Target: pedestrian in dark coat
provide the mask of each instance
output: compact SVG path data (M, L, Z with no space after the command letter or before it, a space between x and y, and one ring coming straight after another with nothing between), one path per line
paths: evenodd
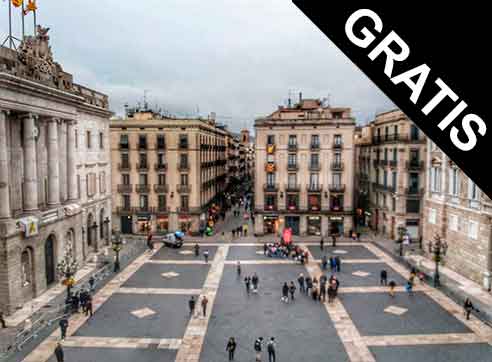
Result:
M337 256L334 258L335 262L336 272L340 272L341 268L341 260L339 256Z
M380 284L386 286L387 284L387 271L383 269L382 271L381 269L380 276Z
M336 272L336 262L334 257L330 257L329 261L330 263L330 268L332 273Z
M88 295L86 303L86 311L85 315L87 316L88 314L91 318L93 315L93 311L92 296Z
M259 337L259 338L255 340L254 347L256 358L256 362L261 362L261 355L262 351L263 337Z
M332 247L336 247L336 237L333 233L332 238Z
M208 302L208 298L205 296L203 296L201 303L203 316L206 317L207 308Z
M300 273L298 278L298 282L300 290L301 293L305 293L305 279L303 274L301 273Z
M200 254L200 247L198 243L196 243L194 247L195 255L197 258Z
M253 287L253 292L257 293L258 291L259 278L258 277L256 273L254 273L252 278L251 280Z
M69 323L68 319L64 316L61 320L60 318L59 325L61 334L61 338L63 341L66 337L66 332L68 328Z
M313 287L313 283L311 277L307 276L305 282L306 280L306 295L309 295L309 293L312 289Z
M230 337L226 347L226 351L228 352L229 361L233 361L234 359L234 353L237 346L234 337Z
M282 288L282 296L281 300L286 303L288 302L288 298L289 288L287 284L287 282L285 282Z
M250 291L251 279L248 275L246 278L245 276L244 282L245 280L245 285L247 294L249 295Z
M267 349L269 360L269 362L275 362L276 360L276 346L274 337L271 337L271 338L267 345Z
M291 300L294 301L294 299L296 287L293 281L292 280L289 287L289 291L291 296Z
M327 269L328 261L327 256L325 255L323 255L322 260L322 269L325 270Z
M464 303L464 308L466 319L469 320L470 318L471 311L475 309L470 299L468 298L467 297Z
M188 303L189 305L190 315L193 315L194 313L195 308L196 304L195 297L193 296L192 295Z
M57 343L57 345L55 349L54 353L56 357L57 362L64 362L64 352L62 347L60 343Z
M2 329L7 328L5 320L3 314L4 313L0 311L0 325Z

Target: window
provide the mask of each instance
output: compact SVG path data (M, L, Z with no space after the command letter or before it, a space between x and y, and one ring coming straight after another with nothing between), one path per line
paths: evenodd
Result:
M468 234L469 238L474 239L474 240L478 239L479 226L478 222L471 220L469 220L468 227Z
M395 148L393 150L393 161L396 162L397 162L398 156L398 150L399 149Z
M419 213L420 211L420 200L416 199L407 199L406 204L407 213Z
M158 165L161 166L165 165L165 155L162 153L160 153L157 155Z
M317 168L318 166L319 168L319 154L311 154L311 167Z
M275 143L275 136L273 135L267 135L267 144L270 145L274 145Z
M139 156L139 167L142 168L147 168L147 154L145 153L140 153Z
M429 212L428 220L430 224L436 224L437 220L437 213L436 209L430 207Z
M340 165L341 163L341 153L337 152L335 153L334 154L334 162L335 164Z
M479 207L479 190L475 183L469 179L468 180L468 197L470 200L470 207L477 208Z
M298 208L299 202L299 195L295 194L288 194L287 197L287 209L290 210L295 210Z
M87 149L90 149L91 147L91 133L92 132L88 131L86 133L86 143Z
M139 177L139 184L142 185L147 185L148 183L148 178L147 174L140 174Z
M419 188L419 174L417 173L410 173L409 176L409 190L413 193L417 193Z
M104 149L104 136L103 132L100 132L99 135L99 145L100 149Z
M394 189L395 193L397 189L397 173L398 172L394 171L392 173L392 185Z
M21 257L21 282L23 287L30 285L32 281L31 279L32 277L32 272L31 253L31 249L27 249L22 252Z
M267 185L270 186L274 186L275 182L275 174L273 173L267 173Z
M339 134L335 135L334 136L334 144L338 146L341 146L342 144L342 135L337 135Z
M75 129L75 148L78 149L78 131L79 130Z
M96 194L97 180L96 173L90 173L86 175L87 191L87 196L90 197L94 196Z
M147 210L148 208L148 196L146 195L140 195L139 200L139 205L142 210Z
M297 174L293 173L289 174L288 175L288 186L291 188L296 187L297 183Z
M289 135L288 141L288 145L291 146L296 146L297 144L297 139L296 135Z
M450 214L449 217L449 223L448 228L452 231L457 232L458 230L459 220L458 215Z
M396 210L396 197L392 197L391 199L392 203L392 211L395 212Z
M388 150L386 147L384 150L384 160L387 161L388 159Z
M180 177L180 184L184 186L187 186L188 184L188 174L181 174Z
M159 211L161 211L165 210L167 205L166 200L166 195L158 195L158 205Z
M441 168L439 167L433 167L431 168L430 177L431 175L430 180L431 183L430 188L432 192L440 192L441 190Z
M129 149L129 141L128 134L121 134L120 137L120 148L123 149Z
M182 148L188 148L188 135L184 134L180 134L179 137L179 147Z
M268 209L272 210L276 208L276 196L274 195L266 195L265 198L265 207Z
M388 185L388 172L385 170L384 169L383 176L383 183L384 187L387 187Z
M385 140L388 140L389 136L389 127L386 126L385 129Z
M297 164L297 155L295 154L288 154L288 166L291 167L295 167Z
M312 135L311 138L311 147L315 148L319 148L320 144L319 137L319 135Z
M130 195L122 195L122 205L125 210L127 210L131 207L130 202Z
M419 140L419 130L415 125L411 125L410 133L410 137L412 141L416 141Z
M121 167L124 168L129 168L129 157L128 153L121 153Z
M105 171L101 171L99 175L99 189L101 194L107 193L106 192L106 178Z
M414 149L410 150L410 163L414 164L418 164L419 160L419 150L417 149Z
M454 196L458 196L459 192L459 176L458 169L456 168L451 168L449 171L449 194L453 195Z
M321 208L321 200L320 195L314 195L310 194L312 195L308 195L308 206L309 210L314 211L319 211Z
M187 168L188 166L188 155L186 153L182 153L181 155L180 153L180 167L183 168Z
M128 174L122 174L122 184L125 185L129 185L130 183L130 175Z
M158 185L165 185L166 183L166 175L164 174L158 174Z
M334 186L338 186L341 185L341 176L343 176L339 173L333 173L332 176L332 182Z
M310 176L309 183L311 188L317 188L319 185L319 175L316 173L311 173Z
M180 198L180 206L182 210L188 210L189 206L189 199L187 195L182 195Z
M139 141L138 145L140 149L147 149L147 139L146 135L141 135L143 134L139 135Z
M159 135L157 135L157 149L161 150L164 149L165 149L165 136L161 134Z

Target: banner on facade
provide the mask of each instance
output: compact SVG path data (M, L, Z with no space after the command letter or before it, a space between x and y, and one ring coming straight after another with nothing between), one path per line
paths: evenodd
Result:
M34 236L38 234L39 226L39 221L36 217L30 216L28 217L22 218L18 220L18 224L23 232L25 237L29 237Z

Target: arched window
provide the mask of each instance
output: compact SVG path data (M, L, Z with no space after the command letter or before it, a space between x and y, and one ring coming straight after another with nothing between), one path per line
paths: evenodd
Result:
M21 257L21 285L24 287L28 286L32 284L32 250L29 248L27 248L22 252Z
M100 239L104 239L104 209L101 209L100 212L99 223Z

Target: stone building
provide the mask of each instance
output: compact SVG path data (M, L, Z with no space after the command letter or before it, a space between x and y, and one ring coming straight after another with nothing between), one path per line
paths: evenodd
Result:
M281 107L270 115L255 121L256 140L255 147L255 234L280 233L286 227L290 227L295 235L326 235L332 233L347 233L353 228L354 156L354 137L355 121L352 117L350 108L335 108L324 105L319 99L304 99L300 96L299 102L293 106Z
M57 282L56 266L69 243L73 247L77 261L81 264L103 244L109 242L111 226L111 217L109 141L108 135L109 125L108 96L74 83L72 75L64 71L58 63L54 62L46 29L39 27L37 36L27 36L17 50L0 47L0 308L9 315L26 302L42 293Z
M197 234L206 221L208 207L221 196L226 188L226 169L227 165L226 138L227 131L216 125L214 119L183 119L166 117L147 109L131 110L126 118L111 120L111 142L113 209L116 229L124 233L146 233L150 230L159 233L180 230Z
M358 207L362 214L359 220L391 239L399 238L398 227L405 228L412 238L416 240L422 235L422 225L420 221L422 213L422 205L425 181L426 137L401 110L394 110L377 115L374 121L362 128L360 134L356 139L357 169L356 178L359 189L356 195Z
M427 169L427 175L423 221L424 251L430 257L427 244L437 233L449 245L444 259L445 265L468 278L480 283L483 281L485 286L489 289L492 266L492 202L435 144L428 140Z

